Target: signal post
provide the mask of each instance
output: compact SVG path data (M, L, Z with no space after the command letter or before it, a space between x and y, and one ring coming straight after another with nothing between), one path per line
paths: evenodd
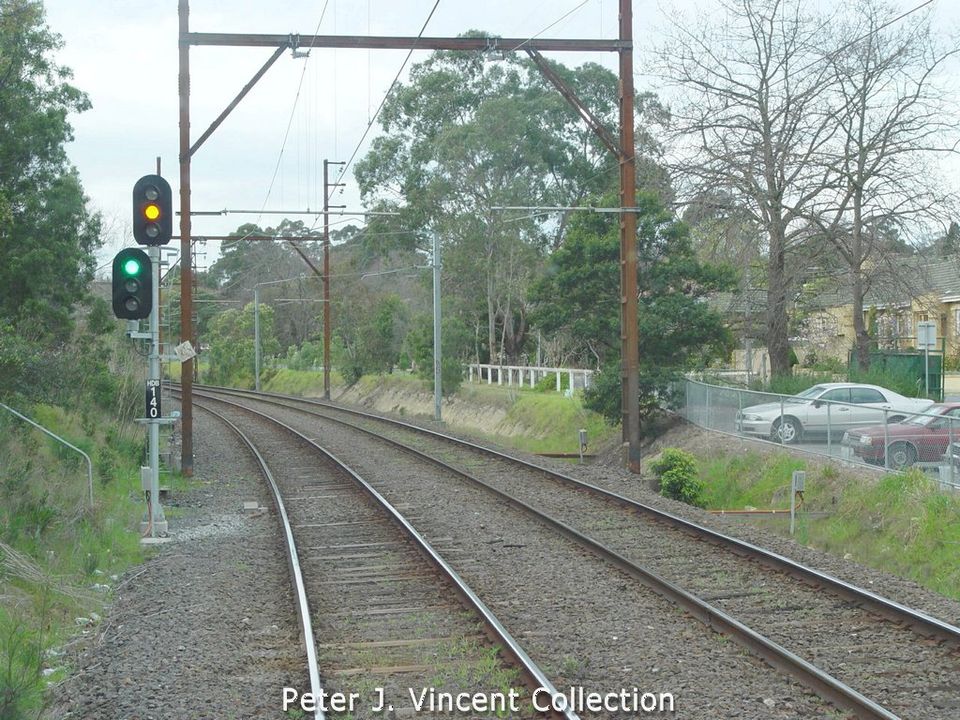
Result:
M127 335L134 339L150 340L148 375L145 385L145 415L136 421L148 425L149 465L141 468L141 482L147 505L146 519L141 523L141 533L152 540L166 535L168 527L160 500L159 473L159 425L175 423L175 418L163 416L160 391L161 379L159 329L160 246L168 243L172 236L172 200L170 185L160 175L147 175L139 179L133 188L133 233L137 244L149 246L147 253L138 248L125 248L118 253L113 262L113 307L116 317L133 321ZM149 333L138 332L138 321L149 316Z

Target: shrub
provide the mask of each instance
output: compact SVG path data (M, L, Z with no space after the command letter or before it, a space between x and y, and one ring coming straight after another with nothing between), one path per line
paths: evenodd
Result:
M441 342L441 379L443 395L447 396L456 392L462 383L463 377L463 362L469 355L473 336L469 328L462 319L455 316L443 318ZM418 376L431 383L434 376L433 357L433 322L431 316L425 314L416 318L404 341L405 345L403 352L416 363Z
M705 487L698 477L698 469L694 456L683 450L675 448L665 448L659 458L651 464L651 468L658 477L660 482L660 491L662 495L691 505L702 506L702 495Z
M787 395L794 395L820 383L834 382L834 378L831 374L798 372L791 375L774 376L765 387L761 384L753 389L760 389L772 393Z
M294 345L287 348L286 365L288 369L303 371L313 370L322 366L323 362L323 345L322 340L312 341L306 340L298 347Z
M37 633L29 629L23 620L0 606L0 719L37 717L42 706L43 689L41 675L43 660L41 653L42 639L37 637Z
M899 393L907 397L918 397L922 395L924 387L922 377L906 372L900 372L882 367L875 364L867 370L851 369L849 373L849 381L853 382L878 385Z
M557 373L549 373L535 384L534 389L537 392L556 392ZM570 386L570 377L569 373L562 373L560 380L561 392L566 391Z

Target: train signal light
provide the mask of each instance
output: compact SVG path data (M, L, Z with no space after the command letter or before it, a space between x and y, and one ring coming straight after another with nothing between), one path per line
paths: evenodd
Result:
M147 175L137 181L133 190L133 231L136 242L142 245L164 245L170 242L173 228L172 195L169 183L159 175Z
M147 254L138 248L127 248L120 251L113 260L112 283L113 311L117 318L135 320L148 317L152 309L152 264Z

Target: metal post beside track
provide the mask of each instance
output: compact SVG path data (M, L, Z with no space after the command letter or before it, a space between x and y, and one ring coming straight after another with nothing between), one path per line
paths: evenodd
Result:
M440 290L441 270L440 243L438 233L433 232L433 257L432 261L433 275L433 297L434 311L433 324L434 364L434 419L439 422L442 418L441 409L442 402L441 341L441 299Z
M254 324L255 368L255 390L260 392L260 366L261 362L260 345L259 305L259 286L254 286Z
M831 412L831 407L832 403L828 400L826 404L827 406L827 454L832 456L832 435Z
M888 426L889 420L889 413L887 409L884 409L884 417L883 421L884 433L884 466L886 469L890 469L889 460L889 430Z

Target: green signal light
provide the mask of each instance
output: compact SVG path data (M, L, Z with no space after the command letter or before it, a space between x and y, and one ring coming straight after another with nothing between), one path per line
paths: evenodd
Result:
M123 265L123 270L125 274L133 276L139 273L141 269L141 265L139 261L131 258L126 260Z

